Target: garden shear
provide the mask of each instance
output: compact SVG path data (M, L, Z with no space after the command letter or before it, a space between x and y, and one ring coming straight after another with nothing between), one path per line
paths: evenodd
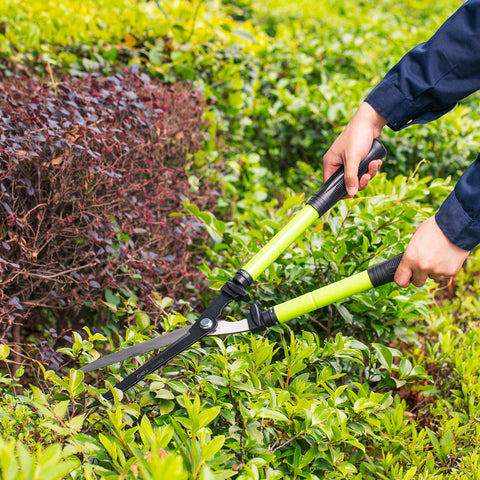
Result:
M226 335L244 332L259 332L271 326L282 323L368 289L386 284L392 281L403 254L391 258L364 271L262 311L255 304L251 304L247 318L239 321L228 321L219 319L225 307L233 301L249 301L249 296L246 290L263 271L267 268L316 220L347 194L344 178L344 170L342 165L306 204L282 229L229 280L222 287L220 293L192 325L156 337L144 342L100 358L80 368L85 373L161 348L167 347L131 374L114 386L124 392L129 389L185 350L206 336ZM371 161L382 158L387 154L384 146L375 139L370 151L360 164L358 174L359 180L367 171ZM107 392L102 396L107 400L113 400L112 392ZM100 405L96 400L90 407Z

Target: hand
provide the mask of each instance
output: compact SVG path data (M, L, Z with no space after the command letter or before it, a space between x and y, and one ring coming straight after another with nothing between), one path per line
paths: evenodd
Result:
M387 120L380 115L368 103L364 102L359 108L343 131L334 142L323 158L324 172L323 174L325 182L343 163L345 170L345 182L347 189L348 197L354 196L359 189L363 190L379 169L381 165L381 160L375 160L370 163L368 173L364 174L359 183L358 176L358 168L361 161L368 153L372 145L374 139L379 136L383 127L387 124Z
M418 287L423 286L429 276L437 281L445 277L451 277L458 273L470 252L462 249L458 247L449 240L438 226L434 217L431 217L420 225L416 230L404 253L403 258L396 272L394 280L401 287L406 287L411 283Z

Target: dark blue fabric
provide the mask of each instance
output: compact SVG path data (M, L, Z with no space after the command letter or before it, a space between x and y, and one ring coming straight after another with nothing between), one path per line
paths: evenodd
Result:
M458 9L439 29L428 41L419 45L410 51L390 70L379 84L368 96L366 101L388 120L392 129L399 130L413 123L426 123L435 119L448 112L460 100L480 88L480 0L469 0Z
M437 223L447 237L456 245L466 250L470 250L480 243L480 155L476 160L464 173L457 184L454 190L447 198L435 216Z
M443 24L430 40L417 46L406 54L386 75L365 100L389 122L389 126L394 130L399 130L412 124L429 122L438 118L454 107L457 102L480 88L480 0L468 0ZM465 172L436 215L436 221L447 237L459 247L470 250L480 243L480 162L478 158Z

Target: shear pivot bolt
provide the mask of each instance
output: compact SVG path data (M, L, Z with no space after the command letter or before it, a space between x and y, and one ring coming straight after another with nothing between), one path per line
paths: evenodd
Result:
M213 323L213 321L209 318L204 318L200 320L200 327L203 329L208 329L212 327Z

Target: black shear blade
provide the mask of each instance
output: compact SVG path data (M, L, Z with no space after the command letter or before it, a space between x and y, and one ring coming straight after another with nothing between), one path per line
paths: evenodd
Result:
M170 345L174 343L182 337L186 335L191 326L187 326L176 330L153 338L147 341L101 357L87 364L80 369L82 372L87 373L117 363L124 361L129 359ZM233 322L223 320L219 321L216 328L207 335L211 336L218 336L245 332L250 330L248 322L245 318L244 320Z
M185 350L205 336L210 334L216 328L217 322L214 320L210 320L207 328L200 320L188 328L186 333L171 345L158 354L134 372L118 383L114 387L124 392L131 388L147 376L155 371ZM103 396L104 399L110 401L114 398L112 392L106 392ZM89 407L91 408L100 404L96 401Z
M153 338L149 340L113 353L104 356L83 366L80 370L86 373L138 356L170 345L185 335L191 327L188 326Z
M114 387L124 392L132 387L175 357L205 336L210 335L215 331L218 324L217 320L225 306L235 298L229 294L222 291L202 314L198 320L192 325L179 330L183 334L169 346L162 351L134 372L118 383ZM106 400L111 401L114 395L110 392L106 392L102 397ZM164 340L168 341L172 340L174 332L167 337L165 336ZM88 407L92 408L100 404L96 401ZM225 322L235 324L240 322ZM236 333L232 331L224 333Z

